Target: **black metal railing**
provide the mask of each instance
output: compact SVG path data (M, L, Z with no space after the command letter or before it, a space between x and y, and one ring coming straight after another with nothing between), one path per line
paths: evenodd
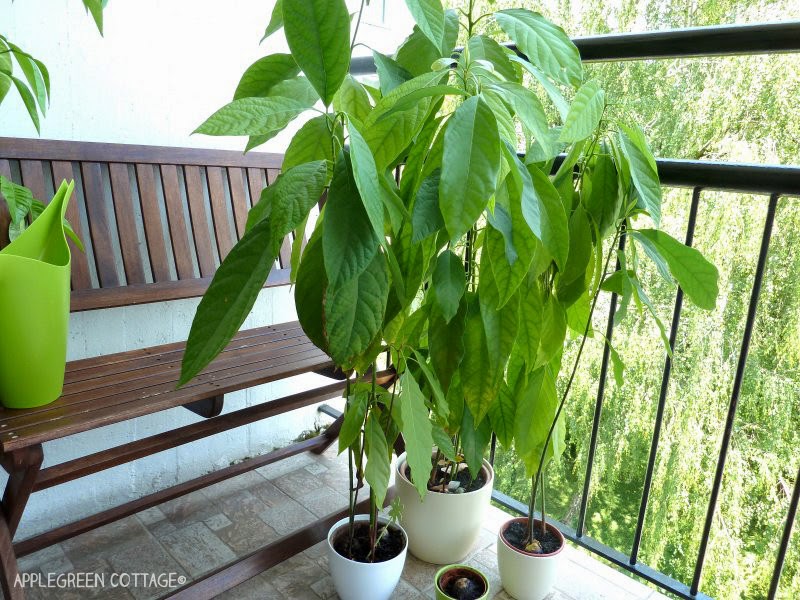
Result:
M651 442L633 543L629 554L610 547L586 535L585 525L610 357L610 346L606 342L603 353L586 469L576 528L548 518L572 542L608 560L620 568L643 578L680 597L690 600L711 598L699 591L711 529L716 511L749 351L778 203L787 196L800 196L800 166L757 165L683 160L659 159L657 163L662 184L666 187L688 187L693 189L685 241L688 246L693 242L699 206L704 189L764 195L768 198L768 206L741 345L699 548L691 582L682 582L638 561L660 439L672 365L670 355L665 358ZM790 22L735 26L706 27L642 33L584 37L575 39L583 60L593 62L606 61L800 52L800 22ZM773 570L768 598L774 599L778 590L800 498L800 473L798 471ZM670 348L674 349L683 305L683 291L679 288L676 294L669 337ZM492 498L500 505L519 514L528 514L528 505L495 490ZM356 74L375 73L372 57L360 57L353 60L350 71ZM606 341L610 341L613 335L617 296L612 293L606 330ZM494 461L496 442L493 438L489 457Z

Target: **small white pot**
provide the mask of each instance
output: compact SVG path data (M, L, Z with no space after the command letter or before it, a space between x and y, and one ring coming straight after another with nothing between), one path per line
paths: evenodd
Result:
M334 585L341 600L388 600L400 580L406 558L408 546L408 536L402 528L398 526L405 537L405 544L401 552L395 557L387 561L375 563L364 563L351 560L341 555L333 548L332 539L338 530L349 523L349 518L345 517L339 521L330 529L327 539L329 566ZM369 521L369 515L355 515L355 522ZM385 524L387 519L379 517L379 522Z
M459 563L468 555L479 537L487 509L490 504L494 478L494 472L490 463L484 459L483 466L487 474L486 484L478 490L461 494L453 494L430 492L421 501L417 490L405 475L406 457L405 452L397 460L396 490L403 507L402 511L401 522L409 537L409 550L416 557L428 563L439 564Z
M501 528L498 534L497 547L497 556L499 571L503 588L511 596L517 600L541 600L549 594L556 580L560 564L562 560L565 541L560 531L548 523L547 528L558 536L561 542L559 549L549 554L535 554L523 552L510 545L503 537L503 533L512 522L519 521L525 522L526 518L521 517L506 522Z

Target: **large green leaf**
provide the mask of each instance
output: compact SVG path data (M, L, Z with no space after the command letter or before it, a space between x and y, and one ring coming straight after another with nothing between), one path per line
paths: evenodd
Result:
M438 310L431 311L428 335L429 352L433 369L438 377L444 392L448 392L454 374L458 369L465 354L464 334L466 311L466 302L462 301L454 318L447 322Z
M244 235L231 251L220 266L199 305L192 324L183 359L179 386L186 384L203 370L225 347L240 328L258 296L277 257L280 238L276 241L273 236L270 220L266 219L259 223Z
M296 77L301 70L291 55L287 54L275 54L261 58L248 67L242 76L234 94L234 100L249 97L267 97L274 86L280 82Z
M515 447L526 468L527 477L532 477L538 469L549 429L555 417L558 406L558 400L554 379L547 368L542 368L525 378L521 378L515 391L517 408L515 416ZM565 448L565 425L562 413L553 432L544 457L546 464L551 460L560 456Z
M483 419L476 424L476 419L467 405L463 412L461 428L461 446L471 475L473 479L480 473L484 455L491 439L491 425L488 419Z
M635 231L635 239L649 241L668 264L670 271L689 299L699 307L708 310L714 310L719 292L718 283L719 274L717 268L704 257L698 250L683 244L663 231L648 229Z
M293 137L285 153L282 168L288 170L299 165L309 162L325 159L333 163L335 158L332 132L341 142L342 136L342 129L340 124L337 120L335 125L331 124L327 115L321 115L311 119L304 124Z
M230 135L235 136L241 135L254 136L273 134L282 129L304 111L309 108L308 104L289 97L270 97L266 98L242 98L234 101L219 109L193 132L209 135L218 136Z
M402 432L407 454L407 461L411 471L412 481L422 499L424 498L432 466L431 461L431 454L433 443L428 409L425 404L425 400L418 384L409 371L405 371L400 379L401 390L400 407L402 423Z
M498 24L517 44L518 48L536 65L552 78L566 85L579 86L583 77L583 71L579 51L564 31L539 14L526 9L517 8L499 11L494 15Z
M40 133L40 121L35 98L24 82L17 78L12 76L11 79L17 90L25 106L30 118L38 133Z
M328 181L328 160L319 160L291 168L283 173L270 185L264 188L258 201L250 211L245 229L250 230L258 223L266 218L270 219L273 238L279 240L305 219L311 209L319 200Z
M464 265L461 259L450 250L446 250L439 255L432 279L435 297L445 321L449 323L457 312L466 287L466 283Z
M458 239L470 229L480 216L494 192L500 167L500 141L495 117L488 105L478 97L472 97L464 102L450 119L445 132L444 149L440 186L440 207L448 233L453 240Z
M387 95L402 84L412 79L413 75L409 72L393 59L377 51L373 51L373 57L379 79L380 89L383 96Z
M555 297L551 295L543 302L540 335L539 337L540 341L537 356L537 361L535 366L539 366L549 364L563 349L566 333L566 315L564 309Z
M620 147L629 165L631 178L643 205L650 215L657 228L660 223L661 213L662 191L652 152L645 142L643 134L636 128L631 128L621 125L619 136Z
M585 139L594 133L600 123L605 107L605 93L596 81L588 81L579 89L574 98L564 123L560 136L561 141L573 143Z
M49 87L45 82L35 60L27 53L14 44L9 42L8 45L22 70L29 87L39 106L40 113L45 116L48 105Z
M615 227L621 207L622 199L620 194L617 173L613 159L607 154L599 154L588 174L591 182L591 190L588 196L584 196L584 205L599 230L602 239L610 230Z
M492 404L488 414L492 429L496 435L499 442L506 448L510 448L513 439L515 420L515 410L516 408L512 392L507 383L504 380L501 384L497 397Z
M276 0L270 20L265 30L265 33L260 41L262 42L274 33L283 27L283 7L282 9L283 0Z
M496 394L499 381L495 373L488 368L490 361L489 352L478 298L473 296L468 305L463 338L464 342L464 355L459 368L465 401L476 421L481 422L487 413Z
M566 213L558 192L547 175L535 166L531 166L527 170L531 176L534 192L533 201L527 201L527 196L523 196L522 213L524 218L537 238L541 241L545 249L552 256L559 268L563 268L566 263L569 251L569 231Z
M330 355L337 365L347 367L358 355L366 351L381 328L386 307L389 290L388 268L383 254L378 253L363 273L335 288L328 287L325 300L325 324Z
M469 55L471 60L484 60L489 61L493 65L496 72L509 82L515 82L518 78L518 70L511 61L504 48L497 42L491 38L485 35L474 35L468 42Z
M335 94L349 70L350 58L350 16L344 0L293 0L284 5L282 13L286 38L293 57L313 86L326 106L330 105Z
M578 295L586 292L587 286L587 268L593 255L592 236L592 228L586 211L580 205L573 211L569 225L569 241L570 245L568 259L563 269L559 274L557 285L557 295L560 301L566 306L570 305L576 300Z
M413 76L418 76L431 71L431 65L442 56L441 52L427 37L418 26L415 26L412 33L402 44L397 51L395 59L397 63L405 69Z
M440 171L438 169L422 181L417 192L412 213L413 243L418 242L437 232L444 227L444 221L439 206L439 195Z
M445 47L445 13L440 0L406 0L406 4L415 21L421 30L437 49L441 49L442 53L446 53L449 49Z
M365 431L367 463L365 471L365 477L375 497L378 506L382 506L388 489L390 473L390 456L386 437L376 413L371 411L366 421Z
M369 97L369 95L363 85L348 74L334 97L333 102L334 109L338 112L344 112L350 117L354 118L359 122L363 122L367 117L372 109Z
M324 306L327 281L324 264L322 240L322 228L319 224L306 245L297 273L295 292L294 296L295 306L299 321L308 338L319 348L327 352L328 347L325 330L324 319Z
M341 429L339 435L339 453L341 453L356 442L364 425L369 397L369 393L365 390L361 388L357 388L347 400Z
M382 244L384 236L384 214L383 201L386 191L381 184L379 173L374 157L366 141L353 121L349 121L348 130L350 135L351 155L354 178L365 210L375 234Z
M501 309L497 310L481 298L480 309L485 335L488 353L488 363L484 366L500 379L504 371L506 363L514 345L519 324L519 295L515 295Z
M516 344L516 351L528 366L531 371L536 364L542 329L544 307L540 290L534 285L525 293L520 294L520 307L519 326Z
M491 90L496 91L508 104L512 106L517 116L525 127L547 152L551 152L551 145L548 121L539 98L530 90L521 85L514 82L501 82L489 86Z
M359 276L372 262L378 250L379 240L374 232L354 178L349 155L342 151L336 164L325 207L325 213L323 221L323 244L325 268L330 286L337 288Z

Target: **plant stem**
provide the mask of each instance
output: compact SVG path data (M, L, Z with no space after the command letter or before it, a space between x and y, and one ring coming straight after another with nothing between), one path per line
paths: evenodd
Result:
M355 46L363 12L365 4L365 0L361 0L361 5L359 10L354 32L351 44L350 50L351 56Z
M600 293L600 285L595 292L578 351L571 373L554 418L551 424L545 441L537 470L532 482L531 499L529 506L529 512L527 528L527 543L532 542L532 526L536 491L541 477L547 451L552 435L564 406L574 380L587 339L593 316ZM616 253L617 244L624 227L624 222L617 229L603 268L603 272L600 281L605 279L611 259ZM542 517L542 528L544 531L544 522L545 516L543 512Z

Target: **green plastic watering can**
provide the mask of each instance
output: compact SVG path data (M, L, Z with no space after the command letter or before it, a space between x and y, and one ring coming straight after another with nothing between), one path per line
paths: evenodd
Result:
M29 408L44 405L54 401L61 395L64 379L70 300L70 273L71 257L63 226L66 209L74 187L74 182L63 182L52 200L39 217L15 240L0 252L0 403L7 408Z

